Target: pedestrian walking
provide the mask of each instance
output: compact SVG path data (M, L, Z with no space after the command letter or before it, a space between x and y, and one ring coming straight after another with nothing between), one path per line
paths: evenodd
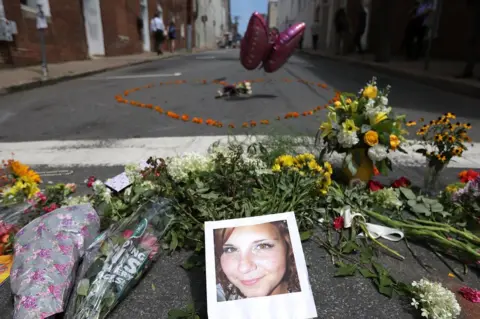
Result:
M457 78L469 78L473 77L474 73L474 69L475 65L478 60L477 46L479 45L480 41L480 0L467 0L468 11L469 19L471 24L471 28L468 43L467 41L466 60L466 64L463 73Z
M320 31L320 24L318 19L317 17L311 27L312 40L312 44L313 50L315 50L316 51L318 47L318 42Z
M367 24L367 13L363 5L361 3L358 7L358 13L357 11L358 20L353 40L356 49L360 54L364 54L364 49L362 45L361 40L365 32Z
M338 55L343 55L344 51L343 50L345 44L345 40L349 32L349 25L348 18L346 12L344 8L341 8L336 11L334 22L336 35L335 41L336 39L336 47L335 47L337 56Z
M169 48L171 53L174 53L175 51L176 30L176 26L174 20L170 21L168 29L168 34Z
M155 42L155 49L158 55L159 55L163 54L162 47L163 42L165 38L165 27L161 13L162 12L157 12L154 17L151 21L151 30L153 34Z

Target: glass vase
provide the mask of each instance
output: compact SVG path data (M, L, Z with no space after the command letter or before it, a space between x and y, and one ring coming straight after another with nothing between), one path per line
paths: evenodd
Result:
M445 166L439 166L441 167L434 165L430 166L430 163L427 162L427 166L424 179L424 194L430 197L436 197L440 191L442 186L441 183L441 175L443 171L444 167Z

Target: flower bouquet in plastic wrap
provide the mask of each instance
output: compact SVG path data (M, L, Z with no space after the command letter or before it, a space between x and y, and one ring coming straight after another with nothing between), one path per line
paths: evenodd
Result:
M139 281L158 256L161 245L160 241L173 219L170 213L171 206L169 200L161 198L147 203L141 206L129 217L112 226L100 236L95 241L89 248L80 267L75 287L66 314L66 318L83 319L98 319L105 318Z

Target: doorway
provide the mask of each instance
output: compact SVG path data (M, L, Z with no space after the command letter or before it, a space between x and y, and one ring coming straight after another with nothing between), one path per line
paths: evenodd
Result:
M85 26L87 43L88 47L88 52L90 56L105 56L105 51L103 30L102 21L100 7L100 0L83 0L83 6L84 22Z

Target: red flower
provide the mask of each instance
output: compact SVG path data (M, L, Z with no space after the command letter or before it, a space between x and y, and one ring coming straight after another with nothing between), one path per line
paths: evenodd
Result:
M384 188L384 187L380 182L372 180L370 180L367 185L370 190L370 191L374 192Z
M463 287L459 289L460 295L461 293L463 297L471 302L476 303L480 303L480 291L477 290L469 287Z
M340 216L340 217L335 218L333 223L334 225L335 230L341 230L344 226L344 217Z
M408 179L404 177L400 177L400 178L394 181L391 185L391 187L396 188L405 187L409 187L411 185L411 181Z
M87 181L87 187L90 188L92 187L94 182L95 182L96 178L94 176L90 176Z
M458 177L462 183L467 183L468 181L472 181L476 179L480 174L480 173L479 173L471 169L467 171L465 170L459 173Z
M60 207L60 206L55 203L51 203L50 205L43 208L44 212L48 213L53 211Z

